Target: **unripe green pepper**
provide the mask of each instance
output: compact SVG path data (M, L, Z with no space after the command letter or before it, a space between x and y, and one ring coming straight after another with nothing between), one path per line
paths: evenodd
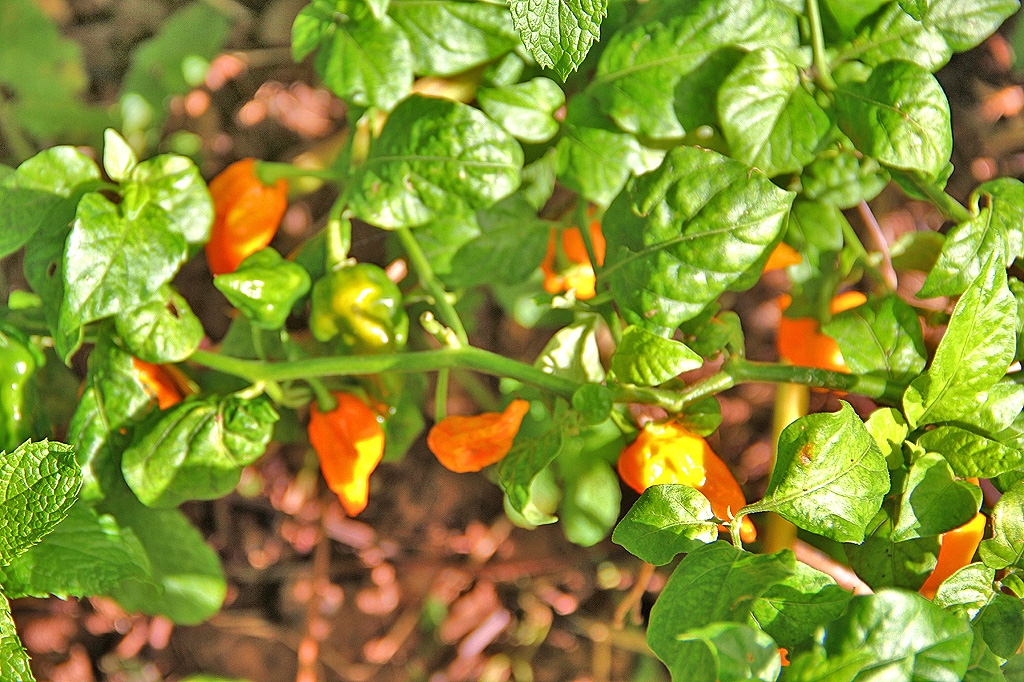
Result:
M335 269L317 281L313 288L310 327L315 338L324 343L337 337L345 350L354 354L369 354L401 350L406 344L409 325L408 317L402 305L402 297L398 286L389 279L383 269L370 263L356 263Z
M42 359L20 334L11 329L0 329L0 449L10 452L32 436L32 424L35 417L34 413L35 394L30 385L32 378Z
M310 277L303 267L292 262L284 260L276 250L268 247L246 257L233 272L215 276L214 284L234 306L259 328L270 330L281 328L295 303L310 290Z

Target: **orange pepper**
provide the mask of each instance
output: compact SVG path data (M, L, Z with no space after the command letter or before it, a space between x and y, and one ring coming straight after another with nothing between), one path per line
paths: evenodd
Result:
M783 647L784 648L778 648L779 655L781 660L781 666L785 667L790 665L790 661L788 659L788 649Z
M732 520L734 511L746 505L744 494L727 466L711 449L706 440L690 432L675 422L669 421L660 423L652 422L645 425L636 440L622 451L618 460L617 469L623 481L640 494L652 485L673 483L687 485L701 492L709 501L715 517ZM756 540L756 529L748 517L742 517L740 535L744 543Z
M166 367L146 362L133 357L132 360L134 373L137 378L151 396L157 400L159 409L165 409L183 400L183 392L171 373Z
M280 179L272 186L265 185L255 174L255 159L247 158L230 165L208 184L215 211L214 223L205 250L210 270L215 275L233 272L244 259L267 246L274 237L287 206L288 185L286 180Z
M568 267L560 272L555 272L557 243L555 228L551 230L546 254L540 266L544 274L544 288L547 293L555 294L560 292L574 290L578 300L586 300L593 298L596 293L596 277L594 268L589 259L580 229L574 227L562 230L560 239L563 253L570 263ZM591 221L589 228L591 239L598 265L603 265L606 251L606 244L599 221Z
M920 589L920 593L929 599L934 598L936 592L941 583L958 570L970 563L984 535L987 518L979 511L972 519L962 526L943 534L940 539L941 544L936 566ZM966 479L978 485L978 478Z
M762 271L762 274L773 270L782 269L802 262L802 257L800 253L784 242L780 242L770 255Z
M346 512L351 516L355 516L365 509L368 502L369 478L383 457L385 436L379 416L362 400L350 393L336 392L332 394L337 401L337 406L329 412L323 412L316 408L312 410L307 430L310 442L319 459L321 468L329 487L338 497Z
M817 321L811 318L790 318L782 315L776 339L777 350L780 358L794 365L812 367L846 373L850 371L835 340L820 332ZM852 291L841 294L833 299L830 308L833 314L857 307L868 300L861 292ZM787 294L779 298L780 307L783 311L790 306L791 299Z
M428 446L443 466L452 471L460 473L477 471L502 459L510 450L523 418L529 409L529 401L518 399L512 401L502 413L485 413L474 416L449 416L431 428L427 440Z

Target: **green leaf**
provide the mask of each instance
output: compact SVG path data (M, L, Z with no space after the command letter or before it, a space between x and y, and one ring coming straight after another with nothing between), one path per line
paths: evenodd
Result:
M689 432L702 437L710 436L720 426L722 419L721 406L716 396L710 395L685 407L683 413L676 418L676 422Z
M1024 184L1014 178L1002 178L981 184L972 194L971 202L974 218L953 227L947 235L940 254L917 297L954 296L962 294L980 274L990 257L1001 258L1007 267L1024 254L1024 232L1020 229L1024 221ZM985 197L987 205L979 209L980 200Z
M989 389L1003 376L1014 355L1016 344L1015 333L1016 303L1007 287L1005 270L997 259L991 258L984 270L959 300L930 367L926 373L911 382L903 398L904 411L912 427L949 420L957 420L977 409L977 394Z
M41 597L52 595L65 599L70 596L81 597L108 594L126 580L147 581L150 573L149 561L139 541L130 529L121 527L110 515L100 515L91 507L80 502L71 507L68 516L37 544L0 571L0 583L8 597L36 596Z
M384 422L383 426L385 433L385 448L382 461L397 461L405 455L425 428L425 422L422 412L422 407L426 402L426 380L423 374L390 375L402 378L397 393L397 402L391 406L391 410Z
M151 572L146 581L125 580L109 594L127 611L164 615L179 624L196 624L210 617L220 609L226 594L227 587L218 557L181 512L175 509L156 510L139 503L129 491L123 490L105 500L99 511L112 514L119 525L132 531L139 540L149 559Z
M1024 640L1024 605L1019 598L996 592L990 602L983 607L974 620L975 636L980 635L993 653L1002 658L1007 658L1016 653Z
M98 193L89 193L79 203L74 223L66 245L63 262L65 298L60 309L59 327L62 332L70 333L91 322L105 318L149 300L172 278L187 257L185 241L172 225L169 214L153 203L144 202L135 213L125 214L122 206L116 205ZM64 361L73 353L74 348L61 350Z
M1006 446L974 433L955 426L940 426L936 429L923 433L917 443L929 451L941 454L949 463L954 473L961 478L992 478L1002 473L1016 469L1024 465L1024 452Z
M582 62L593 42L599 39L601 22L607 14L607 0L511 0L510 5L513 23L527 48L540 66L554 69L564 81Z
M971 520L978 511L981 503L981 489L969 481L956 480L952 469L945 459L933 452L918 457L911 466L897 505L899 511L890 537L895 542L938 535L957 528Z
M556 166L559 182L599 206L607 207L633 174L638 175L651 170L659 164L663 155L643 147L633 135L623 133L597 111L597 102L584 92L569 101L562 135L556 146Z
M873 589L893 586L917 591L936 567L940 544L939 538L935 536L898 542L893 542L885 531L888 526L888 517L885 524L876 531L876 535L868 537L859 545L847 544L843 546L851 567L858 576Z
M670 329L695 316L767 254L767 249L778 241L794 196L778 188L759 172L709 150L690 147L673 148L658 170L631 181L605 214L604 232L607 242L606 264L598 279L608 279L615 300L628 323Z
M677 140L686 133L675 114L676 87L682 78L699 67L721 48L735 46L750 50L769 45L784 48L797 47L796 18L786 10L767 0L750 0L730 6L714 0L701 0L672 7L672 13L663 20L631 26L613 35L601 55L596 76L590 89L605 111L622 130L643 137L659 140Z
M745 354L743 329L739 316L733 311L718 311L715 305L708 305L699 316L680 325L680 330L687 345L703 358L715 358L721 353L737 354L741 357Z
M411 48L413 70L416 74L439 76L451 76L493 60L519 45L519 40L508 11L502 6L488 3L447 0L391 0L387 13L404 33Z
M899 6L913 18L916 20L921 21L927 13L929 4L929 0L898 0Z
M565 95L556 83L546 78L538 77L527 82L515 84L499 88L481 88L477 93L478 104L487 115L515 138L531 143L540 143L548 141L558 132L559 126L552 114L565 103Z
M889 178L888 174L874 158L858 153L846 137L842 135L842 142L819 152L813 161L804 168L800 178L803 196L812 201L842 209L852 208L862 201L869 201L877 196L886 185Z
M586 316L577 323L567 326L557 332L541 352L534 364L547 373L581 382L601 383L606 377L600 358L596 335L601 320L600 316L592 314Z
M506 514L515 525L530 529L557 522L559 518L554 515L560 501L562 493L554 474L552 465L539 470L531 483L529 490L529 499L521 513L516 511L512 506L507 494L503 496L503 504Z
M1019 0L985 0L967 3L956 0L929 0L927 11L919 20L906 12L899 2L893 2L866 24L846 54L873 65L893 60L914 62L931 71L936 71L948 61L953 52L966 50L978 44L997 29L1001 23L1019 7Z
M719 682L737 682L744 681L775 682L781 670L781 660L776 644L768 634L752 626L735 623L713 623L704 627L694 629L680 636L684 641L699 642L706 646L709 656L696 656L683 660L676 660L671 668L673 679L698 680L702 678Z
M957 52L964 51L976 46L993 33L1011 15L1020 7L1019 0L977 0L967 3L956 0L929 0L926 21L940 31L952 49ZM923 0L916 0L919 4Z
M840 412L815 414L803 417L786 427L779 439L777 460L764 499L755 505L749 505L744 512L775 511L796 525L839 542L863 542L865 535L864 528L880 509L883 497L889 490L889 477L885 458L863 423L847 402L843 402Z
M557 461L558 470L563 482L564 492L559 507L559 516L567 539L578 545L589 547L605 539L617 522L621 505L621 490L617 473L605 460L593 457L592 453L582 447L574 449L567 443Z
M245 258L234 272L217 275L214 279L214 284L225 296L231 304L237 308L258 327L270 330L282 328L294 305L309 292L311 285L310 275L300 265L284 260L275 249L267 247Z
M865 425L875 442L886 457L888 467L891 471L900 468L904 465L903 443L909 432L909 428L899 410L892 408L879 408L872 413Z
M137 156L122 136L116 131L112 129L107 129L104 134L104 144L103 163L104 169L109 177L118 182L125 180L130 172L138 163Z
M36 682L29 666L29 658L18 637L7 599L0 593L0 667L4 672L4 679L10 682Z
M949 104L939 83L929 72L917 65L905 62L886 62L875 69L865 83L853 83L842 86L834 92L839 127L851 138L858 150L887 166L905 170L916 170L929 177L937 176L950 159L952 147Z
M537 418L531 411L525 419L510 451L496 466L496 473L499 485L505 493L512 508L522 515L531 499L531 485L535 477L553 461L563 447L564 428L561 424L552 422L546 416L542 419Z
M195 315L184 298L170 285L164 285L152 299L134 308L120 311L114 316L115 328L122 341L132 354L144 361L158 364L184 361L197 349L205 335L201 322Z
M78 494L81 483L81 472L75 461L74 451L69 445L45 440L37 442L28 441L15 450L0 457L0 566L5 566L54 529L67 515Z
M229 37L232 26L225 14L214 6L201 2L191 2L160 23L157 34L136 46L131 56L131 63L121 88L121 114L123 121L123 131L130 144L137 149L156 146L169 110L169 100L174 96L184 95L203 83L209 64L222 49Z
M700 367L703 363L702 358L682 343L653 333L635 325L629 325L623 332L621 340L612 357L611 366L616 381L644 386L656 386L684 372Z
M870 300L865 304L837 314L821 328L823 332L837 341L847 364L853 372L862 374L879 373L896 382L906 382L920 374L924 368L927 355L920 323L915 310L895 294L883 298Z
M17 250L30 241L44 227L65 225L72 220L81 192L80 187L87 183L92 184L100 179L100 172L94 161L73 147L61 146L48 149L23 162L17 169L0 180L0 256L5 256Z
M399 25L387 15L375 18L369 6L360 0L316 0L300 11L293 26L293 56L297 61L317 47L316 67L326 85L338 96L360 106L373 106L390 112L410 91L413 80L413 54L409 39Z
M1014 679L1004 675L1004 670L1001 666L1003 660L992 652L982 638L976 636L973 643L970 663L963 682L1005 682L1009 679Z
M167 409L152 413L135 430L131 444L123 453L122 472L131 489L145 505L156 507L170 507L191 499L212 499L225 495L237 485L243 467L258 459L264 453L278 415L267 399L262 397L251 400L230 396L222 398L213 396L206 398L190 398Z
M798 655L791 660L791 665L783 670L780 680L784 682L853 682L864 668L872 662L872 656L866 652L849 651L841 655L825 656L827 655L818 647Z
M688 486L676 484L650 486L633 505L616 527L611 539L642 560L655 565L668 564L676 555L688 553L705 544L714 542L719 535L709 501L698 491Z
M959 607L966 607L972 617L981 607L989 602L996 593L993 587L993 582L995 578L995 570L979 562L966 565L955 572L940 584L933 599L935 604L947 610Z
M543 260L549 239L551 227L549 223L538 218L535 210L521 193L516 193L485 210L477 213L479 235L459 245L451 259L450 273L445 276L445 282L454 287L473 286L486 283L513 284L522 282L529 278Z
M745 623L755 600L795 571L796 559L789 550L770 555L752 555L723 541L718 541L695 549L685 556L673 572L652 609L646 639L653 651L669 668L676 680L689 679L684 675L677 675L676 670L685 671L691 658L705 648L700 642L682 641L678 638L688 631L721 621Z
M165 211L169 217L172 229L180 234L190 246L203 244L208 241L214 218L214 207L207 186L194 162L187 157L171 154L165 154L141 162L133 168L122 189L125 194L139 194Z
M609 417L614 404L614 395L611 390L602 384L592 383L586 383L574 391L571 400L573 408L579 413L582 424L595 425L606 421Z
M721 83L718 93L718 118L733 157L759 169L769 176L798 171L813 160L832 125L830 118L820 107L811 93L802 83L798 67L789 58L787 52L775 47L764 47L745 56Z
M882 590L873 595L853 597L845 614L826 628L825 647L830 656L865 651L874 659L861 673L862 679L891 680L912 680L916 682L939 682L962 679L969 662L973 638L970 626L965 616L944 611L918 594L893 590Z
M434 219L456 213L463 202L473 209L483 209L512 193L519 185L524 154L518 144L480 111L466 105L448 100L412 96L401 103L390 115L380 135L371 145L368 157L353 179L348 194L351 209L357 217L385 229L422 225Z
M754 601L751 610L752 619L774 639L778 646L794 651L809 639L817 628L828 624L840 616L845 610L853 594L838 586L831 577L799 561L793 573L771 587Z
M110 489L112 481L120 478L118 459L121 451L128 443L122 431L137 420L151 403L150 397L136 375L131 355L115 344L109 334L101 334L88 360L88 369L80 401L68 427L68 439L75 451L77 460L83 471L82 499L93 499L104 496Z
M1024 484L1018 482L1002 496L993 509L991 517L993 533L992 537L981 542L979 548L979 555L985 565L998 570L1011 566L1024 568Z

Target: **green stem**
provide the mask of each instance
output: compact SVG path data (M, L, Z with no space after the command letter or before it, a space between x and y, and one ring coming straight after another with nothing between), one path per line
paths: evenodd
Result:
M889 381L881 377L844 373L815 368L749 361L735 356L724 364L721 371L731 376L735 383L749 382L792 383L813 387L854 393L872 398L890 405L899 405L907 385Z
M443 368L472 370L491 375L515 379L569 399L580 384L575 381L552 375L532 366L471 346L465 347L375 355L336 356L312 358L296 361L266 362L233 358L208 351L198 350L190 357L192 361L215 370L241 377L251 382L296 380L311 377L365 375L386 372L420 372L435 371Z
M329 169L321 169L303 168L289 163L258 161L255 165L255 175L266 185L273 185L280 179L288 179L312 177L331 182L341 182L342 178L337 171Z
M189 359L203 366L243 378L253 383L305 379L312 377L362 375L390 372L424 372L445 369L472 370L486 374L514 379L567 399L581 386L580 382L549 374L540 369L476 347L465 346L432 350L376 355L319 357L295 361L267 362L234 358L203 350L196 351ZM676 414L690 404L744 382L791 383L861 394L891 405L898 405L906 386L880 378L836 372L814 368L748 361L734 356L724 364L720 371L680 391L629 385L611 385L614 402L656 405Z
M450 369L442 369L437 372L436 379L434 409L434 418L435 422L441 422L447 415L447 403Z
M910 171L902 173L902 177L910 181L942 214L945 219L957 224L969 221L973 217L970 211L942 189L921 177L918 173Z
M807 14L810 26L812 44L814 68L817 73L817 80L820 87L827 91L831 91L836 88L836 84L831 75L829 65L825 54L824 39L818 0L807 0Z
M448 297L448 293L434 275L431 265L417 240L409 228L403 227L395 230L409 258L410 263L417 274L421 282L434 299L441 321L453 330L461 343L465 345L469 343L465 328L458 314Z

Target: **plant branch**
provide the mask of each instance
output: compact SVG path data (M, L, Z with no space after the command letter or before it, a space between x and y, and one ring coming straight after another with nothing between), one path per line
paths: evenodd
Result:
M969 221L973 217L970 211L942 189L921 177L917 172L905 172L900 175L905 178L919 191L941 212L945 219L957 224Z
M461 343L465 345L469 343L465 328L459 316L448 297L448 293L437 279L428 260L421 247L409 228L403 227L395 230L409 258L410 263L417 274L421 282L434 299L441 321L453 330Z
M814 68L816 72L819 86L828 92L836 89L836 84L831 75L828 61L825 54L824 37L818 0L807 0L807 15L810 25L812 44Z

